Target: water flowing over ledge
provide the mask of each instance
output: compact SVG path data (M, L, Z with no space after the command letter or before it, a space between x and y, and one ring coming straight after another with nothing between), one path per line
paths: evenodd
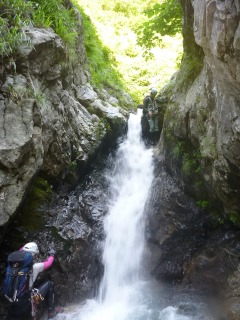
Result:
M141 272L145 247L145 210L153 180L153 149L147 149L141 139L141 129L140 125L141 111L136 114L131 114L128 125L128 133L126 138L119 146L111 165L105 172L109 187L108 213L105 217L104 222L105 239L103 253L104 273L97 296L84 302L73 310L63 315L59 315L58 319L75 320L95 320L99 319L110 320L156 320L214 320L208 313L207 306L199 300L192 298L191 294L185 295L181 292L173 299L175 293L153 280L146 280Z

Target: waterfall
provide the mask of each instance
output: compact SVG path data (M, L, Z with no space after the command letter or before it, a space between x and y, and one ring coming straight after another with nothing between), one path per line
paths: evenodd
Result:
M107 170L106 177L109 184L109 198L108 213L105 218L104 222L105 238L103 252L104 273L97 297L83 302L74 312L70 312L57 316L56 319L73 320L214 320L206 315L205 305L195 301L191 296L182 296L172 291L167 293L166 287L151 279L142 279L141 268L145 244L144 233L145 218L146 214L144 210L153 179L153 152L151 148L147 149L141 139L141 111L139 110L136 115L131 113L128 123L128 133L126 138L119 146L113 160L113 165ZM192 312L192 315L184 314L184 310L188 313Z
M136 115L131 114L128 124L128 132L127 139L120 145L115 158L116 159L114 167L108 176L111 194L110 199L109 213L104 222L106 237L103 259L105 269L100 291L100 298L103 303L110 303L127 297L129 288L134 283L139 280L139 276L141 261L144 245L144 207L149 191L153 177L152 150L146 150L142 141L140 131L141 131L140 120L141 112Z
M99 291L99 294L96 300L89 300L84 307L80 310L78 314L67 316L67 319L95 320L121 320L128 319L131 309L131 304L134 299L136 287L140 280L140 274L141 262L144 246L144 208L153 177L152 150L146 148L141 139L141 110L138 110L137 114L130 114L128 122L128 131L126 139L120 144L116 153L113 167L108 170L106 177L109 183L109 209L104 221L104 227L106 238L103 253L104 274Z

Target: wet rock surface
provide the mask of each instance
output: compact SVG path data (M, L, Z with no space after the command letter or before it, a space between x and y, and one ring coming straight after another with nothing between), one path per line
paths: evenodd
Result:
M236 303L236 297L238 290L238 274L240 250L238 242L240 232L232 226L219 226L206 210L199 209L192 198L185 194L168 173L165 171L161 156L156 152L154 156L155 168L155 176L145 211L146 215L146 234L147 244L143 267L146 277L152 277L164 285L164 298L174 303L174 296L199 296L207 305L211 298L210 308L227 296L225 303L231 302L232 309ZM69 193L64 190L58 194L54 193L51 204L40 209L41 224L37 229L29 230L20 218L13 224L9 237L5 237L4 245L1 249L1 256L6 257L8 252L12 250L12 242L24 242L30 239L38 242L41 252L41 258L47 257L47 253L52 242L55 244L56 254L54 265L47 273L42 275L39 281L49 278L55 282L57 302L63 305L81 301L96 294L103 273L102 256L104 238L103 219L108 211L108 197L110 193L106 173L110 169L115 157L111 155L92 167L92 171L76 189ZM180 314L186 315L197 314L197 310L185 303L178 307ZM3 278L5 264L1 262L1 274ZM226 314L222 311L223 319L227 319ZM215 311L219 312L219 303ZM6 314L3 309L2 315Z
M176 197L171 193L176 202L168 200L169 214L161 209L162 203L153 197L156 209L151 216L160 229L159 234L156 226L153 230L152 248L157 257L153 256L153 272L158 277L162 276L173 281L182 281L186 283L195 283L199 290L205 290L207 284L223 296L223 303L226 307L226 314L228 319L239 319L237 303L240 303L238 292L240 280L238 269L239 263L239 251L238 244L240 220L239 196L240 192L239 133L239 103L240 99L239 80L239 1L225 1L211 0L213 1L181 1L184 13L183 24L183 37L184 57L181 71L173 78L174 86L168 93L167 107L164 117L161 140L158 146L163 158L164 165L182 191L195 198L202 208L192 209L191 201L185 201L185 196ZM175 216L171 214L173 207L180 209L180 224L176 225ZM181 212L186 212L190 220L183 219ZM176 258L169 259L170 251L174 251ZM162 192L159 182L155 181L156 189ZM192 72L185 74L189 67L193 67ZM191 240L194 244L193 248L189 251ZM166 230L160 226L165 225ZM165 177L160 176L165 182Z
M182 190L165 170L162 157L156 153L155 158L156 165L155 176L149 200L146 206L147 218L146 230L147 244L145 255L146 266L151 276L163 283L176 285L187 292L193 292L200 295L218 300L218 308L224 305L226 308L223 312L223 319L231 319L229 313L229 305L231 305L227 297L228 295L236 297L239 286L238 280L239 278L239 260L240 256L239 239L240 233L239 229L230 224L220 225L211 213L196 206L196 201L183 192ZM232 287L229 287L229 280Z
M7 255L10 251L18 249L13 247L13 243L24 243L29 241L29 239L38 243L40 251L40 261L47 257L49 249L53 242L56 252L54 264L47 272L42 273L36 285L47 279L53 279L55 286L57 302L63 306L69 303L78 302L95 294L98 287L103 272L103 268L101 258L103 249L102 244L104 239L103 224L103 217L107 214L108 194L108 186L105 178L102 172L104 170L99 163L97 169L92 168L91 172L75 190L67 194L63 191L58 194L55 193L50 204L39 209L38 214L41 214L41 222L37 229L30 230L22 218L20 213L19 217L13 224L1 248L1 285L5 272ZM6 304L1 311L1 317L4 317L6 310ZM31 219L31 211L26 219Z

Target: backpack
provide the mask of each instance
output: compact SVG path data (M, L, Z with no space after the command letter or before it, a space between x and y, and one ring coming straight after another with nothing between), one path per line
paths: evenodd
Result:
M3 294L9 302L16 302L20 301L23 297L29 290L29 278L32 271L33 262L33 258L31 253L24 251L15 251L9 255L8 260L8 264L4 283Z

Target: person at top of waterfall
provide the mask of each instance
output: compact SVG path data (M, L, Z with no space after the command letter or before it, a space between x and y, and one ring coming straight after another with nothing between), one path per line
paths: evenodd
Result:
M147 117L149 125L149 131L153 133L159 131L158 122L158 107L156 101L157 89L155 88L151 88L150 93L144 98L143 103L143 115Z
M54 290L54 286L53 282L48 280L43 282L40 286L35 287L34 285L39 273L43 272L51 267L54 261L55 249L54 251L53 246L49 251L49 257L45 261L41 262L37 262L39 251L37 244L34 242L29 242L22 247L19 251L29 252L32 256L31 270L28 274L26 278L28 278L28 282L26 285L26 298L21 300L20 298L19 306L16 307L16 304L10 304L8 310L7 320L23 319L24 320L28 319L30 312L33 316L33 307L34 309L33 301L29 298L30 292L35 293L37 292L38 298L40 300L46 300L48 307L48 320L53 318L59 313L64 311L61 307L55 307ZM37 312L37 309L34 311ZM21 301L23 300L23 304Z

